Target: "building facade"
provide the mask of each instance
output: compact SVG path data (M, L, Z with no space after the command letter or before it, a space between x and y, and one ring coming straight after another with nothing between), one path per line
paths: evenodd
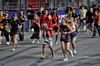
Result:
M72 6L74 2L75 4L76 2L76 5L77 7L83 3L85 3L85 5L89 7L93 5L93 4L97 4L100 8L100 0L0 0L0 10L4 10L13 11L28 10L27 9L30 4L32 7L32 9L37 10L41 7L45 7L43 8L48 9L57 8L57 9L61 7L64 9L65 9L69 6Z

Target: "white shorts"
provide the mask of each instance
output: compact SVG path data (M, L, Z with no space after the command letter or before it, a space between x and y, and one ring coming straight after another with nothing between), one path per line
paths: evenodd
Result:
M47 24L42 24L41 27L47 26Z
M52 38L51 37L49 41L49 38L46 39L50 42L48 43L44 41L44 37L42 37L42 45L45 44L46 45L53 46Z

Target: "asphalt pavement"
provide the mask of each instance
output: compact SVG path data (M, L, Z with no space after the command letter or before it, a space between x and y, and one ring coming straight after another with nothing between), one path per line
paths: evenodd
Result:
M64 57L62 52L61 47L60 41L59 40L57 46L54 42L53 46L55 54L56 55L54 59L53 57L52 59L51 52L48 47L47 45L46 48L46 59L41 59L42 55L42 47L41 42L40 40L40 44L35 43L33 45L32 43L32 39L31 41L30 36L33 34L31 33L25 33L25 40L23 41L18 41L18 44L20 45L16 46L16 51L14 52L11 51L12 47L12 43L9 44L11 45L6 45L6 43L5 39L2 39L2 43L4 44L0 45L0 66L100 66L100 36L99 38L98 34L96 38L91 38L91 35L85 31L81 31L76 41L76 47L77 53L72 59L70 56L68 52L66 52L68 56L68 59L70 60L66 61L62 61L62 60ZM54 36L53 41L55 41L55 37ZM70 44L70 48L72 51L72 48ZM60 36L59 37L60 39Z

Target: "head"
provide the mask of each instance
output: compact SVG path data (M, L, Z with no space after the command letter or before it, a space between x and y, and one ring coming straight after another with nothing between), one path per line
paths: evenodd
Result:
M46 15L46 11L44 11L46 10L42 11L42 15Z
M95 15L97 16L98 15L98 11L95 11Z
M93 12L93 8L91 6L89 9L90 12Z
M85 6L85 3L81 4L84 6Z
M74 18L72 16L70 19L70 22L74 22Z
M82 6L81 8L83 11L84 7L84 6Z
M0 16L3 16L3 12L4 11L0 10Z
M46 14L47 16L48 14L48 10L45 10Z
M75 9L74 10L73 8L72 13L75 13Z
M13 14L13 20L16 20L17 18L17 14Z
M64 18L62 18L62 24L65 25L66 23L66 19Z
M47 18L49 17L45 18L45 20L48 24L49 21L49 18Z
M6 20L8 18L8 14L6 14L5 16Z
M32 6L28 6L28 10L32 10Z
M36 13L35 15L35 19L39 18L38 17Z
M54 7L53 12L55 15L56 13L56 9Z
M40 9L40 11L41 13L44 9L42 6Z
M24 11L22 9L20 12L21 15L24 15Z

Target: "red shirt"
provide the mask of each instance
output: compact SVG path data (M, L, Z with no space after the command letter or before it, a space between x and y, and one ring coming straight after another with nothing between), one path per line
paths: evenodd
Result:
M54 19L57 24L57 25L53 27L57 27L59 24L58 25L60 18L58 14L57 15L53 15L52 18L53 19Z
M48 26L48 28L53 28L53 24L50 20L47 24ZM53 38L53 29L49 31L50 34L50 38Z
M41 18L41 24L46 24L45 18L48 17L46 15L42 15Z
M32 21L34 26L38 27L41 26L35 23L39 23L40 25L40 23L39 19L33 19ZM34 21L35 21L35 22L34 23Z
M98 25L98 24L100 17L99 15L95 16L92 18L95 20L94 24L97 25Z

